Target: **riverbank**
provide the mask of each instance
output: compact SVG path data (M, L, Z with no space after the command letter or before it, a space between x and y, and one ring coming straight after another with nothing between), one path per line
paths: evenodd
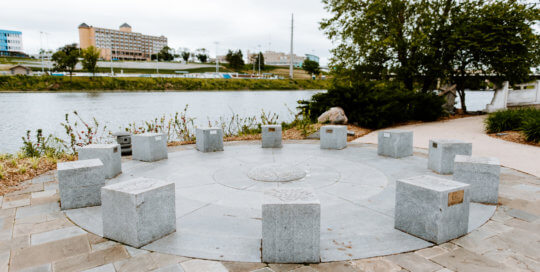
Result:
M58 77L56 76L43 76L39 77L35 76L2 76L0 79L0 92L13 91L110 91L182 91L205 90L212 91L221 90L320 90L329 88L330 81L324 80L298 79L293 80L283 79L207 79L185 78L147 78L97 77L93 78L83 77L74 77L71 79L67 76Z

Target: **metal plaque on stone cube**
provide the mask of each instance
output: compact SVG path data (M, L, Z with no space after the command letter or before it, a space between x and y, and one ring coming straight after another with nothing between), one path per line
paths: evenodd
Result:
M78 151L78 160L95 159L100 159L104 166L105 178L111 179L116 176L122 172L121 167L121 148L119 144L93 144L82 147Z
M453 180L469 184L471 185L470 191L471 197L471 201L481 203L498 204L498 194L500 178L500 163L499 159L492 157L476 157L461 155L456 155L454 163L454 167Z
M198 151L204 152L208 152L223 151L223 132L221 128L196 128L196 147Z
M282 129L281 125L262 125L264 126L261 126L262 133L261 131L262 137L262 147L265 148L281 148L282 146Z
M132 157L134 160L138 160L147 162L151 162L169 158L168 157L167 148L167 135L160 133L145 133L143 134L137 134L132 136Z
M378 133L378 154L384 156L388 156L394 158L400 158L414 155L413 154L413 132L404 130L384 130L379 132Z
M323 149L344 149L347 145L347 127L339 125L325 125L320 128L320 147Z

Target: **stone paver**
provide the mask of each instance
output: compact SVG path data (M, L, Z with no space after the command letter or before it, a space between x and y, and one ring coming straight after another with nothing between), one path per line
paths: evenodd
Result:
M58 192L54 174L50 173L46 177L33 179L33 183L44 184L42 191L28 192L0 197L0 271L23 271L185 271L275 272L288 271L350 272L357 271L435 271L439 272L458 271L540 271L540 225L539 196L540 179L526 175L503 173L500 191L501 202L492 218L486 223L468 235L440 245L402 254L365 259L307 265L297 264L274 264L215 261L195 259L158 253L126 246L121 244L84 231L70 222L63 213L58 211Z

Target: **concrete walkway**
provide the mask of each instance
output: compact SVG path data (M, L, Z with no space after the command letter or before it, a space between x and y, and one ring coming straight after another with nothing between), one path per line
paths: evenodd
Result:
M507 167L511 168L540 177L540 147L510 142L494 138L487 135L484 131L484 121L487 116L479 116L463 118L440 122L424 123L394 127L397 129L412 130L414 133L414 147L423 148L428 149L429 140L437 138L456 139L473 142L473 156L490 156L499 158L502 164ZM378 131L374 131L354 141L358 143L368 143L377 144L377 135Z

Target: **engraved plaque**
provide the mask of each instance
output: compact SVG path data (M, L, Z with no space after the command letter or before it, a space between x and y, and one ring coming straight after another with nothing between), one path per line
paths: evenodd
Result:
M275 132L275 128L272 127L267 129L269 130L267 131L271 132Z
M160 136L156 136L155 139L155 141L159 141L163 138Z
M333 129L326 129L326 133L333 133Z
M383 137L386 138L390 138L390 133L383 133Z
M113 153L117 153L118 151L118 147L114 147L113 149Z
M435 143L432 143L433 148L437 148L437 143L433 142Z
M210 134L214 135L217 134L217 130L212 130L211 129Z
M458 204L463 203L464 195L464 190L458 190L460 191L450 192L448 195L448 206L450 206Z

